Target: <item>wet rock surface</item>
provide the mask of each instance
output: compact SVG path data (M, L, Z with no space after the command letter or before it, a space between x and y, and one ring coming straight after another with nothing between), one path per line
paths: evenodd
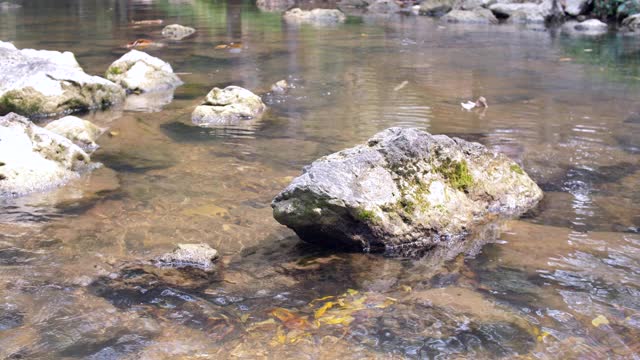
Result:
M173 72L171 65L157 58L137 50L132 50L111 64L106 72L106 77L110 80L120 85L129 92L140 93L163 91L171 90L183 83Z
M303 10L299 8L294 8L289 10L283 14L283 18L287 23L300 24L325 25L333 25L343 23L346 21L346 16L340 10L334 9L323 9Z
M154 261L155 264L162 267L174 267L178 268L187 267L192 267L208 271L214 270L214 262L218 257L218 251L205 244L178 244L177 248L171 252L158 257Z
M248 90L237 86L229 86L223 89L217 88L212 89L207 95L203 104L197 107L192 114L192 122L200 126L222 125L236 122L244 120L250 120L258 117L266 110L266 106L260 97Z
M96 143L97 138L104 132L104 129L98 127L92 123L74 116L67 116L54 121L46 125L45 129L67 138L84 150L85 152L90 153L94 151L99 147Z
M416 129L389 128L369 139L367 143L321 158L305 168L303 173L275 198L272 204L275 220L291 228L303 239L310 242L361 250L394 252L404 248L416 248L429 249L440 246L450 246L465 235L472 228L497 216L515 216L534 206L542 197L542 192L520 167L503 155L491 153L483 145L441 135L434 136Z
M257 0L256 5L260 10L268 12L273 12L284 11L294 6L295 2L294 0Z
M446 22L453 23L486 24L497 24L498 20L491 11L483 8L477 8L473 10L453 10L448 13L441 18L441 20Z
M9 114L0 118L0 197L12 197L56 187L61 185L71 179L78 177L80 173L90 169L90 158L83 150L66 138L43 128L38 127L25 118L15 114Z
M118 86L110 81L100 77L86 74L80 66L72 53L42 50L25 49L19 50L9 43L0 42L0 115L14 112L28 116L45 116L106 107L124 100L124 91Z

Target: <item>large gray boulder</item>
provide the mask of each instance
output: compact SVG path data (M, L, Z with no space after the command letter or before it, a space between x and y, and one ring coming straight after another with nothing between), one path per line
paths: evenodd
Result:
M9 43L0 42L0 115L14 112L29 116L39 116L52 115L97 108L104 108L124 100L125 94L124 90L110 81L100 77L86 74L80 66L72 53L52 51L27 49L19 50Z
M441 135L433 135L417 129L390 128L375 135L364 144L323 157L306 167L302 175L297 178L272 201L274 218L279 222L291 228L305 241L362 250L394 252L404 248L429 248L448 245L461 239L476 226L486 223L498 216L517 216L533 206L542 198L542 191L518 165L503 155L490 152L483 145Z
M498 20L493 14L490 10L483 8L477 8L472 10L453 10L448 13L441 18L441 20L446 22L453 23L482 24L497 24Z
M45 129L62 136L70 140L86 152L90 153L94 151L99 147L96 143L97 138L105 131L101 128L88 121L74 116L67 116L51 122L45 126Z
M140 93L171 90L183 83L178 76L174 74L171 65L158 58L137 50L131 50L110 65L106 72L106 77L110 80L118 84L130 92Z
M297 24L326 25L334 25L346 22L346 15L338 9L321 9L303 10L299 8L294 8L287 11L283 14L283 20L288 23Z
M60 186L70 179L77 178L81 172L90 169L90 158L83 150L66 138L34 124L26 118L16 114L12 113L0 118L0 197L13 197Z
M229 86L223 89L217 88L212 89L207 95L203 104L196 107L192 115L192 122L197 125L206 126L231 124L243 120L250 120L258 117L266 110L266 106L260 97L248 90L237 86Z

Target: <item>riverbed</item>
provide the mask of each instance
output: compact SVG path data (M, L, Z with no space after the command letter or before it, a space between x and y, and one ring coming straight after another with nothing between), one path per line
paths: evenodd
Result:
M143 50L170 63L184 82L168 100L120 105L106 111L78 115L110 130L97 141L101 147L92 157L105 166L55 191L0 202L0 358L176 359L215 358L325 359L336 358L480 358L558 359L640 358L640 37L613 33L598 37L571 37L544 27L446 25L431 18L405 15L349 17L344 25L329 27L284 25L279 14L259 11L251 2L186 1L31 1L0 13L0 39L20 47L74 52L85 72L102 75L111 63L129 50L124 45L142 37L160 44ZM352 146L391 126L413 127L479 142L514 159L546 192L542 203L521 218L498 224L477 237L478 246L445 261L338 252L306 244L272 218L270 202L306 165L319 157ZM213 86L239 85L263 95L282 78L294 86L286 95L264 95L269 111L259 120L214 129L192 126L189 115ZM175 243L207 243L222 254L215 274L154 268L144 261L173 249ZM131 22L158 19L197 28L196 34L180 41L164 40L160 34L163 24L137 25ZM459 102L485 97L490 107L465 112Z

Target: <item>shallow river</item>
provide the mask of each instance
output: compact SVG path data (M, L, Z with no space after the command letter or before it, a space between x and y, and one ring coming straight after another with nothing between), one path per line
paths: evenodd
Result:
M170 103L133 101L110 111L82 115L113 132L100 138L94 158L105 166L57 191L0 202L0 358L176 359L227 358L404 358L635 359L640 357L640 38L611 34L600 39L574 38L539 28L443 26L429 18L410 16L349 18L346 25L334 28L292 27L283 24L278 14L261 12L251 2L170 1L30 1L18 10L0 12L0 40L12 41L19 47L73 51L86 72L102 75L110 63L126 52L124 45L141 37L163 44L144 50L169 62L184 81ZM521 219L499 224L500 234L477 240L491 242L480 249L448 260L388 258L378 255L333 252L307 245L271 217L270 201L307 164L321 156L354 145L390 126L410 126L480 142L515 159L544 189L545 200ZM212 87L236 84L263 94L280 79L286 79L296 87L286 96L263 96L271 108L263 119L228 128L207 129L191 126L190 113ZM170 250L177 243L207 243L223 254L215 274L152 268L143 262ZM198 28L196 35L178 42L161 40L161 25L133 26L131 20L160 19ZM464 112L458 103L480 96L488 98L488 110ZM240 47L216 49L216 44L241 43Z

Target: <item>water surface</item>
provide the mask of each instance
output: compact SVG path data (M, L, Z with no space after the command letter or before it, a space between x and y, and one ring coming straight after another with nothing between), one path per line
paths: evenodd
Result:
M0 358L160 359L165 358L571 358L640 358L640 102L640 38L613 34L598 39L566 37L554 31L498 26L445 26L425 17L350 17L347 24L333 28L291 27L282 23L278 14L261 12L250 2L172 1L33 1L25 2L23 8L0 13L0 39L12 41L19 47L73 51L86 72L98 75L127 50L122 46L140 37L155 40L164 46L144 50L171 63L184 81L168 105L139 103L82 116L118 134L101 138L94 158L105 167L57 191L0 202ZM522 219L500 224L480 237L494 242L449 260L385 258L377 255L337 253L308 245L273 220L269 202L309 161L355 144L390 126L410 126L480 142L515 159L545 189L545 200ZM212 87L235 84L263 94L281 78L296 86L287 96L264 96L271 109L261 120L224 128L208 129L191 126L190 113ZM152 268L143 262L169 250L177 243L204 242L219 250L223 257L215 274ZM196 35L178 42L162 40L159 26L133 26L131 20L160 19L197 28ZM484 111L463 112L459 102L485 96L491 106ZM215 45L241 41L242 49L215 49Z

